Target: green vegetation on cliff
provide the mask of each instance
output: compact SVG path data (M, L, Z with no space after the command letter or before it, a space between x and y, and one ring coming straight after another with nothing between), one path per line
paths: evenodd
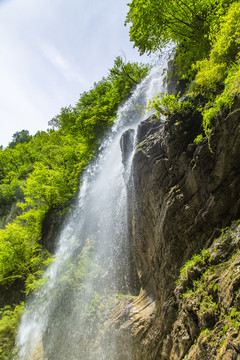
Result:
M227 11L230 5L235 0L223 0L219 1L213 0L199 0L181 1L169 0L165 1L151 0L146 1L142 0L133 0L129 5L129 11L126 20L126 22L131 24L130 31L130 38L141 53L147 52L148 53L156 52L162 49L168 41L172 41L178 45L177 54L178 61L181 63L181 72L186 74L187 67L191 67L192 63L208 56L213 40L217 34L222 17Z
M18 326L23 308L24 304L25 303L18 304L13 310L10 306L6 306L0 310L0 358L3 360L7 360L11 358L12 358L14 352L15 338L17 334Z
M240 311L239 310L240 293L239 286L240 282L239 269L239 222L234 222L231 227L223 230L221 236L214 240L213 244L207 249L196 255L185 264L181 271L180 277L177 283L175 293L179 308L178 318L174 327L171 335L175 342L177 337L180 340L178 345L181 358L188 359L224 359L224 354L228 354L229 358L234 359L239 350ZM185 335L185 341L182 339Z
M150 53L160 51L168 41L172 41L177 45L174 58L175 70L178 74L179 79L185 79L187 86L185 94L193 100L198 99L198 109L202 112L204 133L209 137L212 130L213 118L224 108L231 109L234 99L240 92L240 66L239 62L240 46L239 36L240 30L240 5L238 1L228 0L217 1L213 0L181 1L153 1L133 0L130 4L126 22L131 23L130 32L130 38L141 53L146 52ZM159 102L154 102L158 106Z

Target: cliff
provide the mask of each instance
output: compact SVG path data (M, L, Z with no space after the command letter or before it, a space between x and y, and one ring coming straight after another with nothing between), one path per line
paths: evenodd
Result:
M240 109L239 102L237 98L230 113L223 113L215 120L214 129L209 138L196 145L193 141L201 131L202 117L193 104L191 109L173 114L165 123L153 115L139 125L137 135L137 144L129 174L129 157L133 148L133 131L126 131L121 138L122 159L126 170L124 177L128 194L128 227L131 250L133 255L132 272L133 281L128 283L132 294L121 294L101 298L86 317L91 324L91 336L85 335L74 343L73 351L68 347L63 348L69 358L75 358L75 346L81 349L83 358L94 359L102 359L108 354L109 358L120 360L224 360L239 359L240 349L240 275L239 271L240 261L240 204L239 200L240 184L240 139L239 135ZM67 288L66 296L57 304L56 311L65 311L66 318L60 318L61 329L65 328L65 321L77 318L79 309L72 310L71 291ZM42 359L42 342L34 354L35 358ZM55 228L54 222L51 227L45 224L52 234ZM50 320L51 327L55 328L55 322ZM136 271L138 276L137 285L135 279ZM135 289L140 289L137 297Z
M132 250L141 286L140 296L128 301L126 306L121 305L112 315L112 326L120 338L127 328L131 333L134 359L138 360L153 359L169 360L192 359L238 359L240 352L238 329L240 324L239 279L239 234L240 228L236 223L228 230L220 231L239 218L240 212L239 192L240 188L240 144L239 129L240 113L239 103L237 100L230 114L222 113L217 120L209 140L205 139L199 146L193 143L194 138L201 132L201 115L193 109L173 115L164 123L153 115L138 127L137 141L138 145L133 160L130 178L127 184L129 200L129 228ZM179 281L180 270L185 263ZM119 359L125 358L119 353Z

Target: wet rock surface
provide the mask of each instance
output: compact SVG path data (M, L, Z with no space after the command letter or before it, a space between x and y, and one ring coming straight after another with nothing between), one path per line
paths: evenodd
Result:
M182 265L203 248L208 248L219 234L219 230L227 226L240 215L240 127L240 107L236 104L232 112L217 119L214 130L208 142L206 138L201 144L195 145L194 140L201 131L201 115L193 109L189 112L176 114L164 123L153 116L139 125L137 140L137 147L133 160L128 189L130 203L129 214L129 229L132 241L132 250L142 288L139 300L134 302L144 309L134 314L134 303L130 306L132 313L127 323L135 349L133 359L160 359L164 360L195 359L238 359L238 337L233 325L229 325L229 336L223 339L226 350L217 350L220 345L219 335L226 325L226 320L222 320L218 312L228 314L217 304L225 303L226 310L230 308L233 300L227 294L232 291L232 284L226 272L221 281L222 287L218 294L218 302L215 297L213 309L195 311L191 305L182 303L182 294L187 291L189 284L187 278L182 282L182 293L177 293L176 282ZM223 261L228 262L236 248L231 241L226 247L228 255L212 250L212 266L218 266ZM206 270L200 262L196 267L189 270L190 285L201 277ZM218 346L210 351L206 335L201 333L205 329L210 329L212 336L218 337ZM236 279L235 294L240 284ZM227 265L225 270L231 272L231 266ZM143 299L149 299L144 307ZM190 350L195 341L198 345ZM207 283L211 283L214 279L208 279ZM216 296L210 292L207 296ZM234 306L239 307L238 301Z
M122 155L122 162L125 167L133 150L134 144L134 129L127 129L122 135L120 140L120 144Z

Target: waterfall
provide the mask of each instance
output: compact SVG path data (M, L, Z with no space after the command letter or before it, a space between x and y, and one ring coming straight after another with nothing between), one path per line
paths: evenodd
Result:
M46 272L45 276L46 282L28 303L22 317L17 338L20 360L42 359L47 360L88 360L92 359L113 360L118 359L117 354L118 344L110 334L103 336L104 342L98 334L104 331L102 327L107 318L109 310L115 306L121 294L130 295L137 295L138 288L128 240L127 227L127 198L126 189L123 177L123 169L120 146L120 139L123 132L130 128L135 130L139 123L151 114L143 114L143 109L146 105L148 100L161 91L163 66L154 66L149 75L136 87L132 95L119 110L117 118L112 128L107 135L100 148L98 158L88 166L83 176L77 201L59 237L54 260ZM125 359L130 359L131 348L126 345Z

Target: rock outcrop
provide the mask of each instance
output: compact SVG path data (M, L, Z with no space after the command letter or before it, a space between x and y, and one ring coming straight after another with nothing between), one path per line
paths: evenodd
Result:
M132 129L128 129L130 130L125 131L121 137L120 141L120 145L122 153L122 162L125 167L126 167L130 156L133 150L134 146L134 132L136 132Z
M181 268L194 254L198 254L203 248L208 248L219 234L219 230L229 225L240 216L240 126L240 112L237 102L231 113L220 117L216 121L213 133L199 145L195 145L193 141L201 131L201 116L196 110L174 114L165 124L153 116L139 126L137 138L137 148L133 159L131 176L128 184L129 202L129 229L131 237L133 254L141 284L140 296L128 305L129 313L128 319L121 325L124 329L128 328L131 333L134 351L133 359L139 360L152 359L170 360L191 359L237 359L239 350L237 330L231 324L229 334L225 328L224 346L228 351L228 357L222 355L225 350L209 354L210 348L207 339L219 339L219 334L226 324L224 318L221 324L221 316L231 316L230 304L235 303L235 312L239 311L239 301L229 295L229 300L224 299L227 293L239 290L240 282L233 283L229 274L212 274L206 283L206 288L214 279L222 283L214 299L213 311L194 310L192 306L182 300L184 294L192 285L192 292L196 291L192 283L208 270L200 265L193 269L190 283L186 286L176 284ZM225 271L237 272L238 260L228 264L229 258L224 255L222 261L227 262ZM220 264L222 260L208 260L209 267ZM203 329L208 329L212 334L202 334ZM237 247L235 243L229 256L233 254ZM205 294L207 303L208 296L214 296L211 292ZM195 341L198 345L190 350ZM209 250L213 257L215 250ZM226 240L222 239L223 247Z

